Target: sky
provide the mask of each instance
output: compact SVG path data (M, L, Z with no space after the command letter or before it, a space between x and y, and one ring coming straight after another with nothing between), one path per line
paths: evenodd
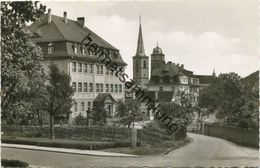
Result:
M145 51L146 55L150 57L157 43L165 55L165 62L171 61L175 63L184 64L184 68L192 71L196 74L205 75L211 75L214 68L217 74L222 73L235 72L244 77L257 70L259 65L258 44L258 19L258 0L252 0L248 1L242 0L175 0L171 1L101 1L97 2L89 1L42 1L42 4L51 9L52 13L59 16L63 16L63 11L67 11L68 18L74 20L78 17L85 17L85 26L92 30L119 50L123 59L128 65L126 69L127 74L132 78L132 58L136 53L139 23L139 14L141 17L141 22L142 26Z

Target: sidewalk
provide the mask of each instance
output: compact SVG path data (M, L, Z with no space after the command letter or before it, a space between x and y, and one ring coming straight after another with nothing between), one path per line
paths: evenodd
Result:
M125 154L117 153L113 153L100 151L94 150L87 150L71 149L63 148L45 147L39 146L25 145L11 144L1 143L1 147L12 148L26 149L31 150L45 151L52 152L67 153L72 154L89 155L95 156L110 157L139 157L136 155Z

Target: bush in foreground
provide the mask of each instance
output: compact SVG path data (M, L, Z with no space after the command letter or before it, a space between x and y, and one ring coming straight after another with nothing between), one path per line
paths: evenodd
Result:
M17 160L13 160L1 159L1 163L3 167L24 167L22 168L27 167L29 166L28 163L21 161Z

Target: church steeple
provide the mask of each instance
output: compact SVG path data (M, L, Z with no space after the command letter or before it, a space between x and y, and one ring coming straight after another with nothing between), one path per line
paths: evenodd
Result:
M145 52L144 47L142 33L141 20L141 16L139 16L139 23L140 21L139 26L139 30L138 41L137 45L136 56L145 56Z
M215 68L213 70L212 76L215 77L216 77Z
M141 22L141 18L139 15L139 30L137 46L136 53L134 57L133 55L133 80L134 80L136 84L140 85L144 90L146 87L148 86L146 86L149 80L149 57L145 55L144 45L143 41L142 32Z

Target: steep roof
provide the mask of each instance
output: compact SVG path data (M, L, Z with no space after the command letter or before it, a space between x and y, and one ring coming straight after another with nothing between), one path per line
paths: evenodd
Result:
M141 22L140 20L139 30L138 41L137 45L136 56L145 56L145 53L143 40L142 33Z
M174 92L172 91L146 91L145 94L147 96L153 101L158 102L158 101L167 102L171 102L174 95ZM156 94L158 94L157 100L156 98Z
M252 73L244 78L242 78L242 82L243 82L251 88L253 89L254 87L257 88L258 88L259 84L259 70L257 71L253 73Z
M212 84L214 80L214 76L210 75L194 75L194 77L198 77L199 79L199 83L202 84Z
M115 50L119 50L113 46L106 41L91 30L89 28L85 27L84 28L76 21L69 19L67 19L67 23L64 22L62 17L57 16L55 15L51 15L52 17L52 21L49 25L48 22L48 16L49 15L45 14L42 19L35 22L29 27L30 31L34 33L34 40L37 42L58 41L66 41L79 42L81 43L84 38L89 34L93 41L94 42L103 47Z
M168 63L153 70L152 74L154 75L152 76L164 76L166 75L171 76L175 76L180 75L180 76L184 75L189 76L194 76L192 71L190 71L186 69L185 68L178 65L177 64L168 62Z
M176 65L172 64L166 64L162 66L161 66L158 68L154 69L152 73L154 77L155 76L163 76L167 75L170 76L183 75L183 73Z

